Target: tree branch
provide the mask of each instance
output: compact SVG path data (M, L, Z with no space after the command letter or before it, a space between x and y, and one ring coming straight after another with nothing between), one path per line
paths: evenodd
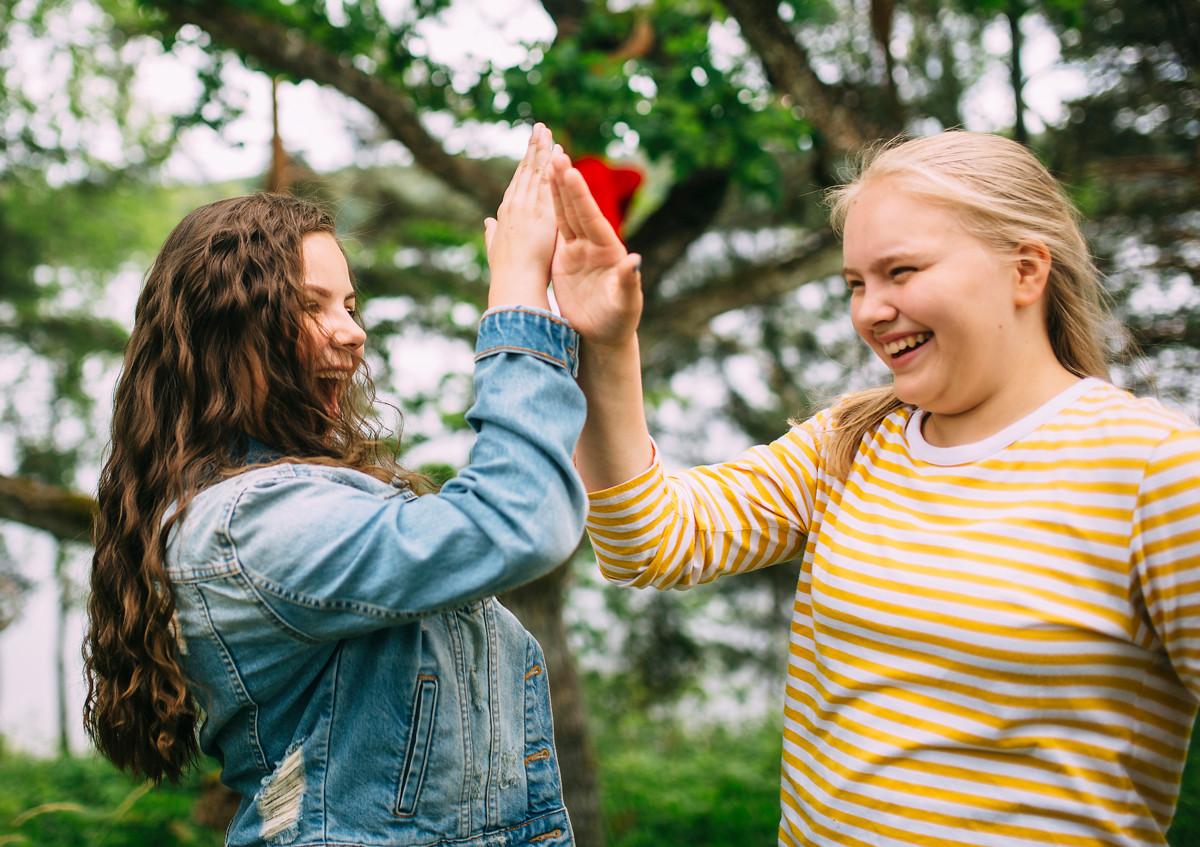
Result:
M378 77L360 70L330 50L308 40L298 31L242 10L226 2L191 3L184 0L161 0L157 4L175 25L192 24L205 30L216 42L256 59L275 70L331 86L374 112L388 132L407 147L421 167L439 177L448 185L474 200L481 209L495 209L505 189L482 164L461 155L450 155L420 123L417 105L408 95Z
M75 315L53 315L13 322L0 322L0 336L11 337L19 343L41 352L62 348L85 349L89 352L122 353L128 337L127 331L116 322L106 319L87 318Z
M629 250L642 255L642 275L649 299L653 298L659 281L683 256L692 243L709 228L720 210L731 183L731 176L728 170L706 169L695 171L683 180L674 184L664 201L639 227L629 239Z
M806 117L833 146L847 152L859 149L880 133L872 130L861 113L857 113L842 102L834 89L821 81L813 70L806 50L794 37L790 27L778 14L779 3L774 0L724 0L725 7L737 21L748 44L761 60L769 80L779 94L788 96L804 110Z
M1200 347L1200 315L1192 313L1175 315L1156 318L1127 321L1126 328L1139 353L1149 354L1163 348L1175 346Z
M587 8L585 0L541 0L541 4L555 25L556 29L556 41L574 36L580 30Z
M840 272L842 259L838 241L830 229L819 233L796 254L764 264L740 267L703 285L699 290L692 289L647 307L640 330L650 341L647 346L654 346L657 340L673 337L695 337L704 333L710 321L716 316L735 309L757 304L765 304L811 281L827 277Z
M61 541L90 543L96 505L94 500L86 495L24 478L0 476L0 519L11 520L48 532Z

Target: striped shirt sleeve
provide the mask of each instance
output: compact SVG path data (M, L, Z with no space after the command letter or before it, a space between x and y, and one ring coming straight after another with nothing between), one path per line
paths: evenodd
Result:
M603 575L612 582L632 587L683 588L711 581L724 574L741 573L795 558L801 552L817 502L821 467L820 435L828 424L827 413L821 413L770 444L753 447L731 462L693 468L675 475L666 476L656 454L650 467L634 478L611 488L591 493L588 531Z
M1152 626L1167 652L1176 674L1194 696L1200 697L1200 430L1189 428L1175 432L1160 444L1149 460L1139 492L1132 525L1131 550L1137 580Z

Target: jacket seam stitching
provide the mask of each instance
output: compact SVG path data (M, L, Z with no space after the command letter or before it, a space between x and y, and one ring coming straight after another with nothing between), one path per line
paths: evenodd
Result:
M237 575L243 579L255 600L255 604L267 620L276 626L286 635L303 643L312 644L320 643L320 639L314 637L294 626L277 614L263 595L263 591L257 583L256 574L242 562L232 535L232 524L238 504L251 486L245 486L232 500L224 525L224 533L232 553Z
M249 732L258 764L264 773L269 773L268 759L262 745L258 730L259 704L251 695L240 673L227 645L221 637L212 619L209 604L202 591L197 590L197 595L204 612L204 616L211 634L218 647L222 662L228 674L236 684L237 690L245 699L245 703L253 714L249 724Z
M543 350L512 344L498 344L477 352L473 360L477 362L496 353L505 352L512 352L526 354L566 369L568 365L567 361Z

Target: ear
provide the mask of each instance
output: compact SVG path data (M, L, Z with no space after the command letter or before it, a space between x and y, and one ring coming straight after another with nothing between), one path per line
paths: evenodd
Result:
M1040 241L1021 242L1016 251L1014 269L1016 274L1014 288L1014 303L1019 307L1028 306L1036 303L1043 297L1051 268L1051 255L1048 247Z

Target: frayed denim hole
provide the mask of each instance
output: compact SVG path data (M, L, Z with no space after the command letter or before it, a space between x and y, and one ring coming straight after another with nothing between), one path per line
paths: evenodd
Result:
M280 845L289 843L298 837L303 798L306 786L302 740L291 746L272 774L264 778L261 789L254 801L262 822L259 835L268 843Z

